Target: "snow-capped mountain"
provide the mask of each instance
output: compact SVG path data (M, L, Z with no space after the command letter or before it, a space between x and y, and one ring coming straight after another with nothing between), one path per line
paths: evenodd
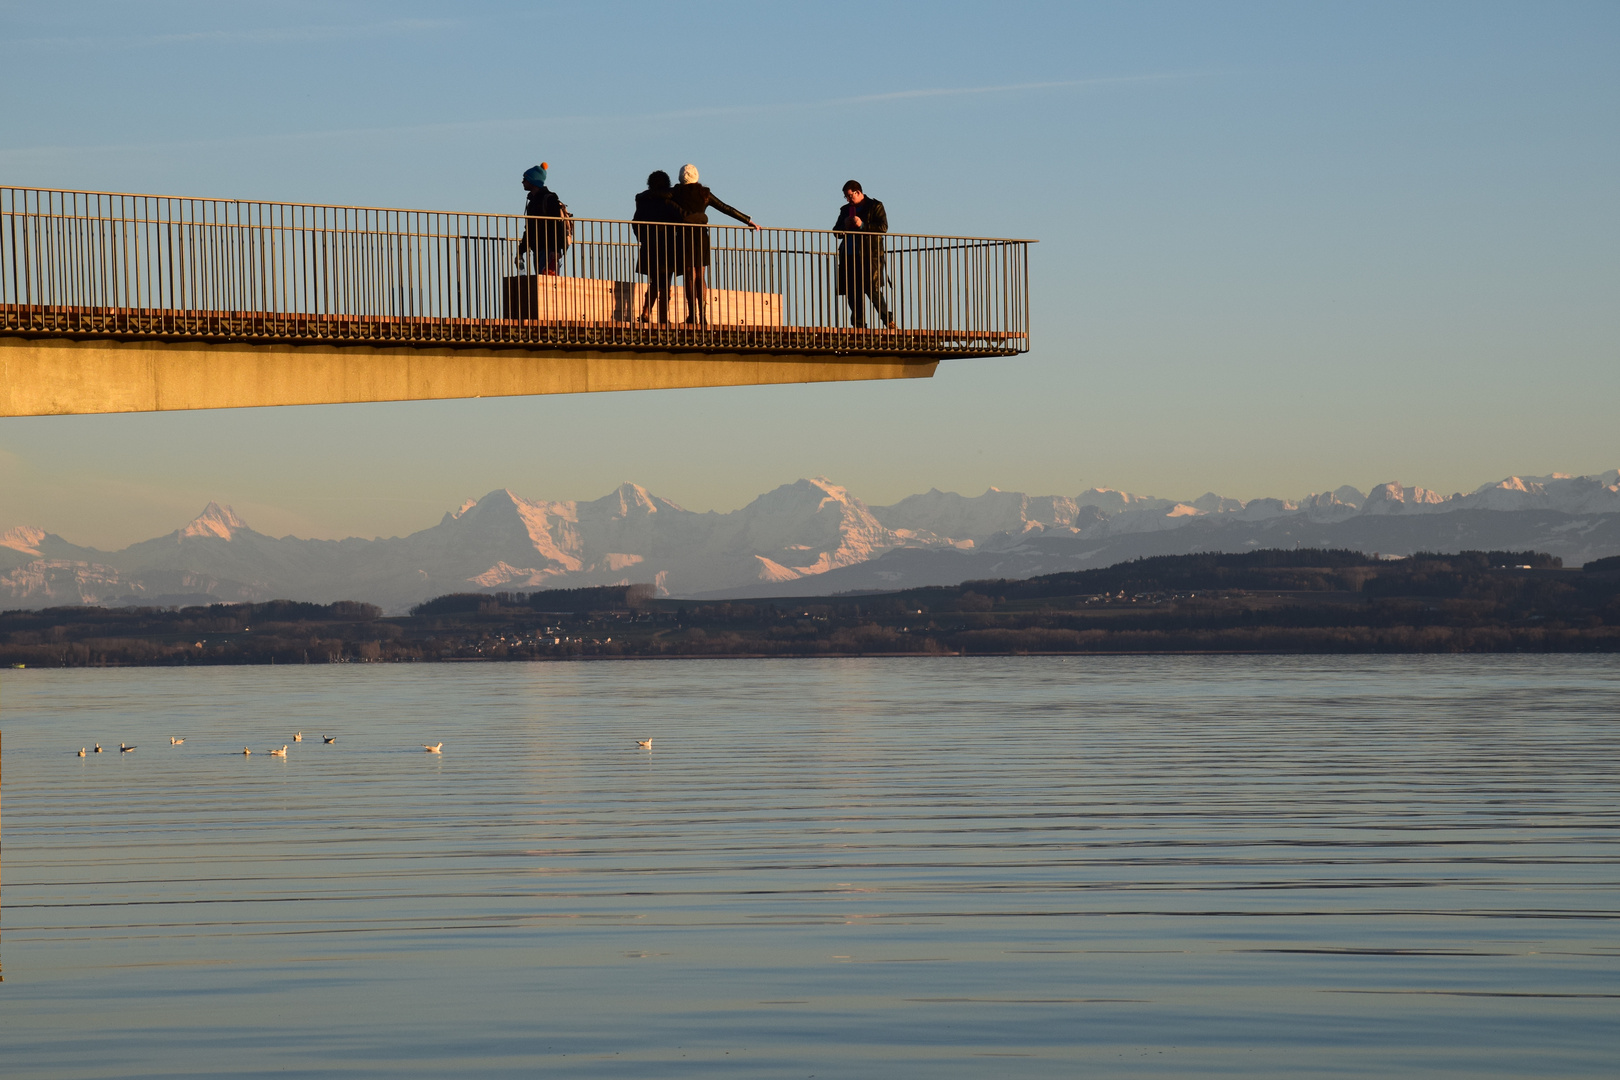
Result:
M396 557L430 576L458 578L455 588L518 590L647 581L667 592L691 593L723 588L734 583L788 581L869 560L903 541L875 519L865 504L822 477L783 486L728 514L690 512L631 483L604 498L588 502L529 502L507 491L494 492L446 517L437 527L391 543Z
M17 527L0 536L0 603L30 608L66 604L182 604L279 598L319 601L364 600L396 612L429 597L457 591L511 591L644 582L671 596L811 595L1033 574L1103 565L1144 555L1279 546L1336 546L1388 553L1471 548L1546 550L1574 564L1620 552L1620 470L1588 476L1513 477L1450 496L1390 481L1364 493L1348 485L1296 499L1233 499L1212 493L1184 502L1096 487L1074 496L1036 496L993 489L972 497L936 490L874 508L824 477L783 485L730 513L694 513L628 482L600 500L533 502L503 488L462 504L433 526L404 537L331 541L264 536L216 502L175 532L112 553L81 547L36 527Z
M991 488L975 498L935 489L923 494L910 496L891 506L875 508L874 514L884 525L906 535L961 539L963 543L1005 532L1019 534L1035 529L1078 528L1106 521L1110 513L1097 503L1113 506L1115 501L1105 497L1119 495L1118 510L1131 505L1135 498L1124 493L1098 489L1086 494L1101 497L1096 501L1082 501L1086 496L1071 498L1060 496L1033 496Z
M269 537L250 528L230 508L211 503L197 518L172 533L113 553L77 548L38 528L16 528L0 539L0 602L36 607L65 603L185 603L283 598L323 601L360 598L396 611L432 596L455 591L513 591L647 581L667 594L696 594L745 584L787 582L868 561L901 544L936 547L941 542L903 538L881 524L864 503L822 477L785 485L730 513L693 513L632 483L597 501L537 502L500 489L446 513L437 525L402 538L332 541Z

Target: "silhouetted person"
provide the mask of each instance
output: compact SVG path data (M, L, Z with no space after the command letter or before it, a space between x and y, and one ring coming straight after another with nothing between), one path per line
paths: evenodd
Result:
M844 296L850 309L852 326L860 328L866 327L865 301L868 296L884 325L892 330L895 321L883 292L885 257L880 234L887 233L888 225L885 208L881 202L865 195L859 181L849 180L843 187L845 202L834 225L834 231L842 233L836 271L837 293Z
M533 252L538 273L556 276L561 254L568 244L567 210L556 194L546 187L547 165L542 163L525 170L522 179L523 186L528 192L524 214L528 219L524 235L519 244L514 263L521 270L525 252Z
M686 323L707 323L705 270L710 261L710 243L707 228L684 228L673 230L678 237L675 247L677 272L684 274L687 305ZM720 200L705 186L699 183L699 173L695 165L688 163L680 171L681 183L672 189L671 198L687 225L704 226L708 225L707 208L712 207L757 230L759 226L747 215Z
M635 271L648 278L648 289L637 321L647 322L655 299L658 304L658 321L667 323L670 288L673 276L677 271L674 247L678 230L668 227L685 220L684 215L671 199L671 179L666 172L659 170L649 174L646 191L636 194L632 229L641 246Z

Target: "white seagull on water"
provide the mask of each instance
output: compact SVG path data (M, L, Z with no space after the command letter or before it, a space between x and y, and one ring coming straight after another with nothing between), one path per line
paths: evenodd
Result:
M288 746L285 743L279 750L273 749L269 752L271 756L287 757Z
M87 752L86 748L81 748L76 755L82 758L86 756Z
M440 753L443 743L440 742L433 745L423 744L423 749L428 752L437 754Z
M333 737L323 736L323 740L325 744L334 744L337 738Z
M172 735L170 740L171 744L176 746L184 743L186 739L179 737L173 737Z
M296 733L292 740L295 742L302 742L302 731Z
M137 747L125 745L121 741L120 748L120 752L123 753L134 751Z
M649 739L643 740L637 740L637 746L641 748L652 749L652 739Z

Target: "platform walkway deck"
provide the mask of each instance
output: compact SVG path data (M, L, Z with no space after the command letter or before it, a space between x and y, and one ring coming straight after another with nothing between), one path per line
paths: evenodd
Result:
M940 359L1017 355L1028 350L1027 241L892 234L876 237L817 231L662 225L587 219L554 219L11 188L0 192L0 415L307 403L928 376ZM702 319L688 323L682 279L670 282L668 323L638 321L650 285L663 270L683 265L702 242L709 252ZM522 250L534 236L568 237L551 274ZM846 301L860 279L875 283L888 308Z

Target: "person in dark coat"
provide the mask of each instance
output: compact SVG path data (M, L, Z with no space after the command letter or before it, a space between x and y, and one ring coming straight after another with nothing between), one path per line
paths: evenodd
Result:
M866 298L870 299L884 325L893 330L895 321L883 291L885 260L881 234L888 232L888 225L885 208L880 201L865 195L859 181L849 180L843 187L845 202L833 227L841 235L836 272L838 294L843 295L850 309L852 326L860 328L866 327Z
M671 200L671 180L666 172L659 170L648 175L647 190L636 195L632 229L641 246L635 271L648 277L648 287L638 321L648 322L653 302L657 299L660 322L668 323L668 306L671 281L677 270L674 249L676 230L668 226L685 221L684 213Z
M707 323L707 312L705 304L706 269L710 261L710 243L707 228L688 228L675 230L678 235L675 251L677 272L684 275L687 306L686 323ZM710 189L698 182L699 174L695 165L688 163L680 171L681 183L671 190L671 199L687 225L704 226L708 224L707 209L711 207L736 219L756 230L760 227L747 215L717 198Z
M526 201L525 215L528 219L524 235L519 244L514 264L521 269L525 252L533 252L539 273L556 276L561 253L568 243L564 208L557 195L546 187L547 168L546 162L526 170L522 178L523 186L529 193Z

